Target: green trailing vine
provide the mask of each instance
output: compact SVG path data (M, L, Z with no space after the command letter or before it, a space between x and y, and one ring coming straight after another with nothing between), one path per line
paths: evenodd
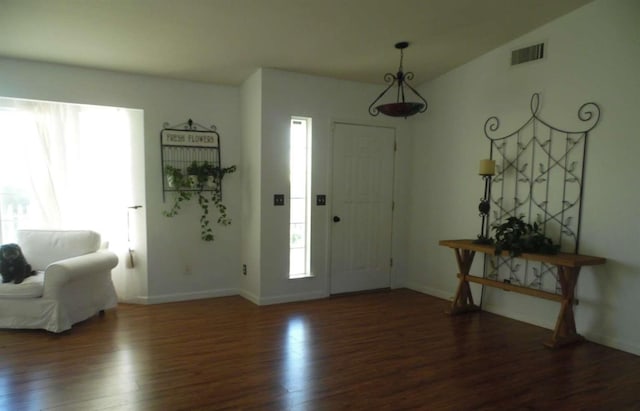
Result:
M162 213L168 217L173 217L180 213L182 202L191 200L195 194L202 212L200 217L201 239L205 241L214 241L214 236L210 216L210 204L214 205L219 214L217 223L224 226L230 225L232 220L228 217L226 207L222 202L221 182L224 176L236 171L236 166L224 168L217 167L207 161L200 163L194 161L187 168L186 177L181 170L169 165L165 166L165 173L176 189L176 193L172 207Z
M558 253L560 246L553 243L551 239L545 236L541 231L540 227L537 222L532 225L523 221L523 216L518 217L510 217L502 224L493 227L495 234L495 251L496 255L500 254L503 250L507 250L511 256L517 256L523 253L531 253L554 254Z

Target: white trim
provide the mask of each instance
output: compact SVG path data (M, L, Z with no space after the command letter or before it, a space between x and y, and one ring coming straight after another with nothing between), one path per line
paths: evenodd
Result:
M320 299L329 297L328 293L317 291L312 292L274 296L259 299L259 305L268 305L284 303L295 302L310 300Z
M592 332L580 332L588 341L637 355L640 355L640 345L633 342L623 340ZM482 306L482 310L503 317L548 329L553 331L555 324L553 320L542 321L537 318L533 318L525 313L509 312L509 316L499 309L502 308L496 305L487 304ZM453 293L425 286L415 283L408 283L407 288L429 295L451 301Z
M119 301L119 303L136 304L142 304L146 305L185 301L210 298L238 295L257 305L268 305L309 300L321 299L329 297L328 293L315 291L317 292L293 294L275 296L262 298L245 290L233 289L221 289L217 290L211 290L196 292L168 294L148 297L135 297L126 301Z
M214 290L209 290L193 292L183 293L166 294L146 297L148 298L146 304L157 304L164 303L185 301L201 299L212 298L227 296L238 295L238 289L216 289Z
M482 310L503 317L519 321L547 329L552 330L555 328L555 316L551 319L544 319L536 318L527 314L523 312L519 312L511 310L507 313L504 308L498 305L494 304L483 304Z
M260 298L256 295L245 290L239 290L239 295L249 301L257 305L259 305L260 302Z
M138 296L139 297L134 297L127 299L118 299L118 304L134 304L145 305L149 304L148 297Z
M408 282L406 285L406 288L432 296L446 300L451 301L455 293L450 291L446 291L433 288L412 282Z
M595 333L585 332L587 333L581 333L587 340L596 343L612 348L616 349L640 356L640 345L632 342L628 342L607 336Z

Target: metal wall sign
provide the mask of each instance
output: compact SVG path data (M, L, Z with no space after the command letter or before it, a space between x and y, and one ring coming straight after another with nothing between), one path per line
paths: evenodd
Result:
M187 122L175 125L163 124L163 128L160 133L161 141L161 158L163 181L163 201L165 197L165 193L180 190L189 190L189 188L177 187L172 182L172 176L168 171L178 172L186 177L189 173L189 166L194 163L198 165L208 164L213 168L221 169L221 158L220 135L216 130L215 126L205 127L189 119ZM222 180L218 174L213 185L204 188L205 191L218 190L221 199ZM198 191L194 187L192 191Z
M215 148L219 147L219 137L218 133L214 131L164 129L161 132L161 137L162 139L161 144L167 146L211 147Z

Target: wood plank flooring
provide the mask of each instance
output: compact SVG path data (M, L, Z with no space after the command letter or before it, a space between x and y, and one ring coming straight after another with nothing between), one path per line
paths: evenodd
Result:
M541 344L551 331L483 312L453 317L443 315L448 302L408 290L396 290L388 292L345 296L314 301L259 307L237 296L149 306L124 305L75 326L70 332L58 335L40 331L0 330L0 410L449 410L640 410L640 357L591 343L551 351Z

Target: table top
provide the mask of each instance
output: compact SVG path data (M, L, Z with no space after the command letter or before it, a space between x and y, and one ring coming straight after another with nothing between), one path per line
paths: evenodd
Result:
M545 262L550 264L568 267L579 267L583 266L604 264L607 259L600 257L567 253L549 254L527 253L523 253L515 257L528 260ZM462 249L485 253L491 255L496 255L494 244L479 244L470 239L459 239L457 240L443 240L439 241L439 245L457 249ZM509 257L509 251L502 251L499 255Z

